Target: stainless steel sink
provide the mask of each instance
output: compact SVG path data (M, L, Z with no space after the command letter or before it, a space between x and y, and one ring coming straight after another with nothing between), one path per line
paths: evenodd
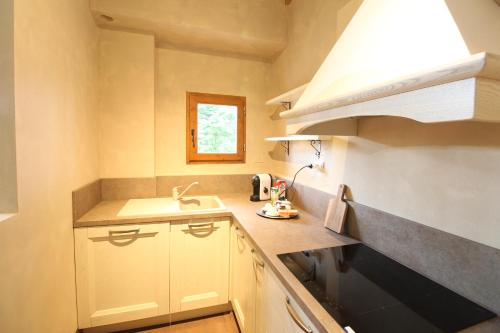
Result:
M209 196L195 196L183 197L179 200L175 200L171 197L139 199L129 199L117 215L123 217L132 216L165 215L177 215L188 214L193 212L200 213L206 212L206 213L226 210L226 208L220 199L214 195Z

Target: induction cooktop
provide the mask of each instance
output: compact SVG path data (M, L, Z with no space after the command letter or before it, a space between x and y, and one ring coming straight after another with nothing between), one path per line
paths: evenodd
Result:
M291 253L279 255L280 259L326 310L343 328L348 327L356 333L441 333L456 332L486 320L496 317L496 314L480 306L367 246L361 243L350 245Z

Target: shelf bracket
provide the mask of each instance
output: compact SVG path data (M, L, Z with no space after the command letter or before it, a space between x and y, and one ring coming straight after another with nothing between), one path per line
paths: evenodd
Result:
M289 102L281 102L281 104L285 111L286 110L290 110L291 108L291 104L293 103Z
M289 156L290 150L290 141L280 141L280 144L281 146L285 151L287 155L288 156Z
M312 140L311 139L310 144L313 148L315 150L315 154L318 159L321 157L321 144L322 144L321 140Z

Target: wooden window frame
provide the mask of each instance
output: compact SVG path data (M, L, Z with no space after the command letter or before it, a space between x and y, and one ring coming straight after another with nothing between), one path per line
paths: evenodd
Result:
M245 163L246 155L246 97L240 96L187 92L186 97L186 158L187 164L218 163ZM237 124L237 154L199 154L197 151L197 136L198 132L197 115L197 104L233 105L238 107Z

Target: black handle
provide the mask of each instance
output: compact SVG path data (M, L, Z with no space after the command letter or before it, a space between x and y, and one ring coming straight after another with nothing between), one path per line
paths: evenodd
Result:
M191 129L191 133L192 145L194 149L195 147L195 140L194 133L195 133L194 129Z

